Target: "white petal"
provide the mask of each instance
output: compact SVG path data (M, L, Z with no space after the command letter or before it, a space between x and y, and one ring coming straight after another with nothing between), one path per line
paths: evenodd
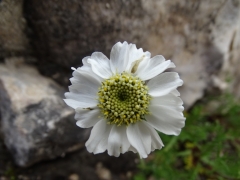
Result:
M73 72L73 76L70 80L72 84L77 83L84 84L90 86L95 89L98 89L99 85L100 86L103 79L98 76L94 73L93 72L90 68L90 70L83 70L80 68L77 69L77 70Z
M73 71L73 76L75 76L75 74L78 75L79 72L81 74L88 78L90 77L100 82L100 84L103 79L92 71L91 65L92 64L88 63L88 59L92 57L88 56L84 58L83 57L82 64L83 62L83 66L78 68L77 69L74 73ZM78 73L76 73L77 71Z
M142 48L138 49L137 49L135 44L130 44L129 47L130 45L129 51L129 55L127 67L125 69L126 72L131 73L133 67L136 63L134 62L139 61L139 62L140 63L140 62L146 60L144 59L149 59L151 57L151 53L147 51L145 52L144 53ZM139 64L138 64L137 69L139 65Z
M176 89L175 88L172 92L171 90L171 94L175 95L176 96L180 96L180 92Z
M146 57L150 57L152 55L148 52L142 52L144 51L140 48L141 49L137 49L135 44L129 44L126 42L122 43L118 42L113 47L110 54L110 63L111 69L113 73L122 73L123 71L128 72L130 73L132 68L134 64L133 62L144 58Z
M89 58L92 58L90 56L84 57L82 60L82 64L84 65L78 68L77 67L77 71L81 71L90 72L94 74L91 67L91 64L87 62Z
M176 66L169 60L165 61L165 58L163 56L159 55L157 56L156 56L151 59L146 59L140 63L138 68L135 74L137 76L141 79L145 81L146 80L148 80L156 76L164 71L168 68L173 68Z
M122 73L125 69L127 64L128 58L129 49L128 44L127 42L122 43L118 42L112 48L110 55L110 66L113 73Z
M75 93L81 95L88 96L92 97L96 99L97 97L98 88L92 88L94 87L87 85L89 84L82 84L76 83L70 86L69 87L69 91L73 93Z
M138 152L140 156L140 158L146 158L150 152L151 150L151 136L148 130L145 125L141 122L138 123L132 124L130 124L127 128L127 136L130 143Z
M164 145L160 137L156 131L152 126L147 123L149 122L144 121L143 122L146 126L147 129L148 127L151 137L151 151L154 151L156 149L161 149Z
M168 94L166 95L152 98L151 100L151 104L156 106L160 105L167 106L172 106L170 107L177 106L181 106L183 105L183 101L181 100L182 99L172 94Z
M100 87L100 83L94 79L89 77L87 79L85 76L81 75L80 74L81 78L77 79L74 77L69 80L73 83L71 84L73 85L69 86L69 90L70 92L85 96L89 96L93 98L97 98L97 96L98 88Z
M79 107L82 108L84 108L93 107L97 105L95 102L90 101L90 99L85 97L83 97L82 96L81 101L77 101L72 99L64 99L65 103L69 106L75 109ZM67 93L65 93L65 97L66 96ZM68 96L70 94L67 95Z
M78 124L76 125L82 128L88 128L93 126L100 120L101 120L100 116L101 114L100 109L96 107L92 109L88 109L78 108L76 110L75 119L78 120L76 124Z
M82 59L83 66L91 67L91 66L87 61L90 57L91 59L91 56L87 56Z
M149 65L150 61L153 61L150 63L155 63L159 64L164 62L165 60L165 58L163 56L159 55L156 56L150 59L146 59L140 63L138 68L135 74L138 74L140 71L140 73L146 69Z
M68 92L64 94L67 99L70 99L78 101L88 103L92 105L90 106L94 106L97 105L98 101L96 98L96 95L92 96L87 94L82 94L76 93Z
M112 125L108 125L106 122L106 120L101 120L97 122L91 131L90 137L86 143L86 147L89 152L96 154L104 152L107 148L109 134L112 127Z
M132 151L133 153L137 153L137 151L134 147L130 145L129 149L128 150L128 151Z
M165 95L169 93L175 89L183 84L183 82L179 77L178 73L172 72L165 72L155 77L148 82L147 85L149 89L149 94L154 97L157 96L161 96Z
M100 52L96 52L91 55L91 58L90 58L86 61L91 64L92 71L99 76L105 79L106 79L113 75L112 74L110 67L110 62L106 56Z
M181 128L183 128L185 124L185 117L183 117L183 115L181 111L177 111L176 109L172 109L164 106L155 106L150 104L149 107L150 114L145 116L146 119L148 123L154 127L154 128L163 133L169 135L179 135L181 131Z
M182 115L182 111L184 110L184 107L181 105L176 106L178 105L158 105L155 107L158 107L162 109L169 110L171 111L172 110L176 111L180 114Z
M127 137L126 131L126 127L124 126L119 126L113 125L112 130L111 128L110 134L108 140L108 154L112 156L119 157L120 153L124 153L129 149L130 145L130 144Z

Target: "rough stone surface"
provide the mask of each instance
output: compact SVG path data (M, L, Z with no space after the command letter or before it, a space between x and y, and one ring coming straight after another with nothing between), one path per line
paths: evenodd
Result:
M190 107L199 99L204 95L205 91L208 91L214 94L216 89L225 90L237 85L233 85L226 83L226 79L220 78L220 74L222 73L225 66L230 63L228 67L228 72L232 69L236 70L240 62L240 58L231 61L230 52L239 50L240 39L236 36L240 36L240 23L239 19L240 11L240 1L227 1L223 0L217 1L181 1L177 0L171 1L157 1L151 0L143 4L148 13L152 14L153 19L159 22L159 28L155 30L155 33L150 33L148 37L148 45L154 54L162 53L165 57L173 60L177 66L176 70L179 72L181 77L184 81L184 86L180 88L181 96L182 97L186 108ZM153 6L161 12L151 11Z
M27 166L44 159L54 158L61 155L64 156L65 152L73 151L82 147L87 136L88 132L77 127L73 118L74 113L72 109L68 108L62 100L64 92L63 89L51 80L43 77L32 67L21 64L11 63L18 61L12 59L5 64L0 64L0 82L1 108L2 130L7 147L11 152L17 164L21 166Z
M23 0L1 0L0 3L0 60L4 57L20 55L25 55L30 53L30 46L29 46L27 37L25 33L26 29L26 21L24 17L23 16Z
M111 180L128 180L132 178L128 175L136 173L138 161L138 156L130 152L126 153L118 158L110 156L106 153L94 155L90 153L84 148L76 152L68 154L64 157L59 157L53 160L49 161L41 162L32 166L28 168L24 168L20 167L14 165L10 158L8 153L5 147L1 155L4 155L4 157L0 156L0 179L7 180L17 179L18 180L78 180L97 180L104 180L101 174L99 177L99 163L101 163L103 167L111 172ZM0 150L2 144L0 138Z
M207 0L203 1L189 0L143 0L139 1L131 0L105 0L101 1L93 0L78 1L74 0L51 0L47 1L31 0L0 0L0 61L9 56L26 56L34 48L33 54L38 60L35 64L41 73L52 78L65 87L67 86L71 72L69 67L81 65L81 59L95 51L100 51L109 56L112 45L118 41L126 41L134 43L146 50L151 51L152 55L161 54L174 61L177 66L176 70L184 81L184 86L180 88L181 93L186 109L190 107L207 92L214 93L218 90L229 90L240 98L240 73L239 69L240 59L240 0ZM16 58L14 64L6 65L1 65L0 72L2 127L6 143L19 165L28 165L42 159L52 158L70 150L77 149L82 144L76 145L82 137L72 118L70 110L62 103L61 98L63 91L59 86L47 78L41 77L33 68L23 65Z
M240 42L239 36L240 32L240 0L220 0L216 1L208 0L204 1L186 0L148 0L136 1L132 0L128 1L110 0L99 1L93 0L77 1L71 0L67 1L61 0L57 1L51 0L47 1L31 0L26 0L25 7L25 16L33 33L29 36L39 58L39 64L44 63L44 68L47 64L56 63L62 67L67 68L80 65L83 57L90 54L94 51L100 51L104 53L108 56L112 45L118 41L126 41L136 43L138 47L142 47L146 50L150 51L153 55L160 54L164 55L168 59L172 59L177 65L177 70L185 82L184 86L180 89L186 108L189 108L194 102L202 97L205 90L210 90L214 87L221 89L227 89L229 84L226 84L225 79L220 76L223 70L237 76L238 80L240 76L237 70L240 59L238 54L233 62L231 59L233 52L238 51ZM234 81L228 88L235 90L239 85ZM49 71L44 73L50 75Z

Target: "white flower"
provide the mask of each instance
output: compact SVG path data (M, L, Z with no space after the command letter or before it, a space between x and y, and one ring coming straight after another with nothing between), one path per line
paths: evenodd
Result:
M137 45L117 42L112 48L109 60L105 55L100 52L95 52L90 56L86 57L82 60L83 66L77 69L73 68L73 76L70 80L72 84L69 88L69 92L65 93L66 98L65 100L66 104L75 109L76 114L75 117L78 126L84 128L92 128L90 137L86 143L86 147L89 152L93 152L94 154L101 153L107 150L109 155L117 156L128 151L138 152L141 158L146 158L150 152L156 149L160 149L164 146L156 130L168 135L179 135L185 124L185 119L182 112L183 110L182 101L178 96L181 94L175 89L184 83L176 72L163 72L168 68L173 68L176 66L169 60L166 61L163 56L159 55L152 58L150 53L136 48Z

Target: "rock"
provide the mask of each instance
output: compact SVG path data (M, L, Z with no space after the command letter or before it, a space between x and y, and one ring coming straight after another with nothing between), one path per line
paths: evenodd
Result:
M133 1L121 1L117 0L99 1L94 0L92 1L85 0L80 2L80 1L71 0L67 1L61 0L57 1L51 0L45 2L36 0L27 0L25 4L25 16L32 30L29 36L32 41L35 51L40 62L54 62L67 68L74 66L81 65L81 59L85 56L90 54L94 51L100 51L108 55L112 46L118 41L127 40L131 42L140 42L144 44L146 37L144 31L148 28L144 26L147 25L141 10L143 8Z
M16 162L20 166L28 166L42 160L51 159L60 156L64 156L67 152L76 150L83 147L85 141L88 136L88 131L80 129L75 125L75 121L73 117L74 113L72 109L68 108L62 100L64 92L64 90L51 80L40 75L33 67L22 64L11 63L12 61L16 62L17 60L12 60L8 63L4 64L0 64L0 89L2 129L6 146L11 152Z
M26 29L26 21L24 17L23 16L23 0L1 0L0 3L0 59L4 57L30 54L31 50L27 36L25 33Z
M6 173L10 166L8 165L10 165L9 160L11 163L12 157L10 153L6 147L1 136L0 137L0 156L1 154L0 159L0 180L1 180L1 175L6 175Z
M238 70L240 59L240 55L238 50L240 46L240 28L239 24L240 12L240 1L236 0L226 1L225 0L213 1L165 0L143 0L138 2L113 0L101 1L94 0L90 1L80 1L70 0L67 2L63 0L56 1L52 0L47 1L31 0L26 0L25 6L25 12L26 18L30 25L33 33L29 35L40 63L48 64L53 62L62 67L70 69L71 66L79 66L83 57L90 54L94 51L100 51L108 56L112 45L118 41L126 41L134 43L155 55L160 54L164 55L168 59L172 59L177 66L176 71L178 71L184 81L184 86L180 89L186 108L188 108L204 95L206 89L214 93L213 87L230 89L240 96L240 86L236 79L240 79L240 74ZM226 75L230 76L233 80L226 88L225 84Z
M154 23L158 23L158 28L155 29L155 32L149 33L147 43L149 50L155 54L161 53L166 57L173 60L177 66L176 70L179 72L181 77L184 81L184 85L180 89L186 110L190 107L199 99L204 95L205 91L209 91L211 93L215 93L215 88L222 90L231 89L232 85L228 84L226 88L226 72L224 76L220 75L223 71L227 64L230 64L227 69L232 72L230 69L235 69L235 73L240 61L240 54L237 55L238 58L233 61L231 55L233 51L237 53L240 46L240 28L239 24L240 12L240 1L236 0L230 1L218 0L220 1L191 1L183 0L166 1L168 0L158 1L151 0L143 3L143 7L146 13L151 15ZM221 77L221 81L216 81L216 77L220 78ZM155 7L156 11L152 11L152 7ZM239 72L237 77L240 77Z

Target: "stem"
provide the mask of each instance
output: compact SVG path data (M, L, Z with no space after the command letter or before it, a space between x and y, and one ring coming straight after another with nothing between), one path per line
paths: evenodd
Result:
M145 161L141 158L139 154L138 153L140 161L140 166L143 168L146 166Z

